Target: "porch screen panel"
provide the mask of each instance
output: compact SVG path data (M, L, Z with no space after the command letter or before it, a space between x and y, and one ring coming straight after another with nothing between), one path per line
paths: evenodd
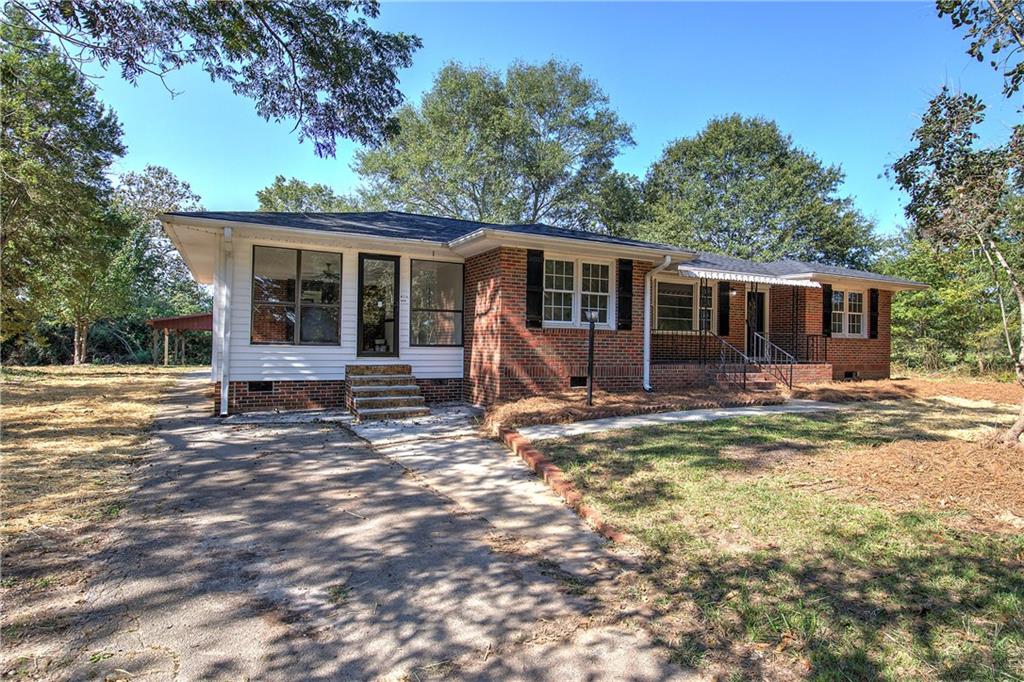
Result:
M416 346L460 346L463 342L463 264L433 261L411 260L410 344Z
M657 289L657 329L665 331L692 331L694 327L694 285L659 282Z
M253 269L251 335L251 343L295 343L298 252L292 249L256 246L253 251Z

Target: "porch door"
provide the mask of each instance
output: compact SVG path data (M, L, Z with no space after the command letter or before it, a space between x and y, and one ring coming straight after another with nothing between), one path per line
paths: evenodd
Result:
M357 342L359 356L394 357L398 355L398 317L399 257L359 253Z
M764 357L766 349L763 347L764 343L754 336L755 331L764 337L766 329L765 291L747 291L747 337L746 350L749 357L757 359Z

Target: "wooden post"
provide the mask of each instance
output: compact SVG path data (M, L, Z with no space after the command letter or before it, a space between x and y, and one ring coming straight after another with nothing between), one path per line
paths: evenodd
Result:
M169 362L169 329L165 327L163 331L163 349L164 353L163 362L164 366L168 366Z

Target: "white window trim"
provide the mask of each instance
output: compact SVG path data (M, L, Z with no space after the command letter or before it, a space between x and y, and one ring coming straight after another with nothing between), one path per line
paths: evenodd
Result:
M542 328L549 329L566 329L589 328L589 324L582 320L581 304L582 298L582 264L585 263L609 266L608 323L595 323L595 329L606 330L616 330L616 323L617 273L615 260L592 257L582 257L551 252L544 252L544 261L552 260L557 261L568 261L573 263L573 302L572 321L554 321L542 320ZM541 293L550 291L544 287Z
M700 334L699 306L700 286L700 280L691 278L669 277L656 277L654 280L652 301L653 317L652 334L675 335L695 335ZM659 283L676 284L687 284L694 285L695 289L693 312L693 330L663 330L658 328L658 287ZM709 280L706 285L712 289L711 300L711 307L710 332L716 333L716 326L718 305L717 296L717 281Z
M843 332L831 332L831 338L852 339L864 339L868 338L869 314L869 308L870 304L867 290L855 288L845 288L833 287L833 291L842 291L844 296L843 325ZM860 294L862 298L862 308L859 314L861 318L861 332L855 334L849 333L850 310L849 309L849 297L851 293ZM830 300L830 320L831 318L831 302Z

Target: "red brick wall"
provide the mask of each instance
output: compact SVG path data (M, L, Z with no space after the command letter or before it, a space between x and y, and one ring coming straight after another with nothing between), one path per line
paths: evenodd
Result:
M773 287L770 302L771 316L770 321L771 341L803 360L809 350L805 340L807 335L820 336L822 332L822 293L820 289L802 289L783 287ZM890 374L890 317L892 291L879 290L879 326L877 339L828 337L827 344L827 360L833 367L833 378L842 379L848 371L856 372L860 378L887 378ZM796 296L796 339L795 350L793 340L793 300ZM869 323L867 294L866 294L864 323L866 328Z
M417 377L416 382L419 386L422 395L426 403L456 402L463 400L463 380L459 378L425 379Z
M526 251L522 249L499 248L466 260L466 303L465 396L471 402L486 403L544 392L563 391L569 388L570 377L587 375L588 330L584 328L528 329L525 324L526 268ZM607 390L630 390L640 388L642 383L642 346L644 275L651 267L650 263L635 261L633 269L633 329L626 331L597 330L595 336L595 386Z

